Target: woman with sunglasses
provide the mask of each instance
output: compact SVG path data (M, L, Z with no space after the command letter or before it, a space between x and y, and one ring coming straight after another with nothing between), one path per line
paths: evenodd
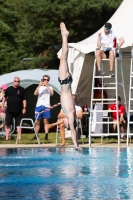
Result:
M38 95L38 98L35 110L35 116L36 122L35 129L36 127L36 132L38 135L40 128L40 120L43 119L44 125L45 134L45 138L43 139L48 140L49 124L49 118L51 118L51 111L49 110L46 112L41 112L50 107L50 96L54 94L53 88L48 84L50 80L50 77L48 75L44 75L43 78L39 84L39 85L36 89L34 93L34 95ZM36 139L36 135L35 137L32 139ZM39 115L37 114L40 113Z

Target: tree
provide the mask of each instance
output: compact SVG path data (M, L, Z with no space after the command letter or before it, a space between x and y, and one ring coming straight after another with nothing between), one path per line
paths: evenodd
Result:
M17 26L16 26L18 22L19 18L15 12L13 10L13 5L10 4L3 0L0 0L1 7L0 8L0 74L2 74L10 71L11 68L14 64L16 58L17 60L18 56L17 43L15 39L16 38Z
M20 29L22 34L23 39L25 38L26 43L26 47L28 47L28 51L31 52L33 51L35 54L46 49L51 45L60 44L61 40L59 26L60 22L63 21L67 24L67 26L70 31L69 42L77 42L88 37L100 28L112 15L118 7L123 0L116 0L118 1L112 0L110 3L110 0L100 0L102 1L96 0L83 0L85 1L77 0L40 0L36 1L34 0L30 0L26 2L22 0L18 3L23 9L24 14L22 25Z
M29 1L21 0L6 0L6 2L2 0L3 4L1 9L4 14L5 18L2 18L2 22L11 29L10 36L12 39L10 42L8 30L6 28L6 35L4 38L5 32L2 28L2 46L0 62L2 58L3 58L2 66L3 66L1 73L22 69L42 67L54 68L58 68L58 62L56 54L58 50L52 51L48 51L49 47L52 47L61 44L60 30L59 25L61 21L65 22L70 32L69 42L77 42L82 40L88 37L100 28L112 15L116 10L122 1L123 0L112 0L110 3L110 0L83 0L85 1L77 0L27 0ZM21 61L26 57L29 58L34 58L30 61L26 62ZM39 54L47 50L47 54L40 58ZM4 20L8 15L8 23ZM2 56L6 53L10 54L6 57ZM12 7L10 3L14 4L14 12ZM8 9L8 14L4 11ZM14 17L9 18L9 15ZM0 16L4 16L1 13Z

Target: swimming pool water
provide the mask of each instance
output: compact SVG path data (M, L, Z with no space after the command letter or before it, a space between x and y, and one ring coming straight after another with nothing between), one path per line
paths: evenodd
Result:
M0 199L12 200L15 199L31 199L40 200L44 199L59 200L72 200L79 199L101 200L106 199L110 200L125 199L133 199L133 149L129 148L85 148L80 152L70 148L24 148L22 149L0 149Z

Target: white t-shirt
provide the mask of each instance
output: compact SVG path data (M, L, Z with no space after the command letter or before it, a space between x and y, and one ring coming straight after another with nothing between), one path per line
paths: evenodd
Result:
M39 89L38 94L38 98L37 102L36 107L41 106L51 107L50 106L50 93L47 87L45 86L41 86ZM50 86L48 87L52 90L54 89Z
M79 111L83 109L79 106L75 105L75 110L77 115L78 110Z
M109 50L114 49L113 46L113 41L115 37L117 41L118 39L122 38L121 37L115 33L114 32L112 29L107 35L104 33L100 36L101 48L101 50L105 51Z

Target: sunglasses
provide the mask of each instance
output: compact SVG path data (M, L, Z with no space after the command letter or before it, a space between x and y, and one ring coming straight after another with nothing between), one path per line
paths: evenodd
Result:
M19 81L13 81L16 82L21 82Z
M104 29L110 31L110 28L106 28Z
M45 82L43 81L48 81L49 83L49 79L43 79L40 81Z

